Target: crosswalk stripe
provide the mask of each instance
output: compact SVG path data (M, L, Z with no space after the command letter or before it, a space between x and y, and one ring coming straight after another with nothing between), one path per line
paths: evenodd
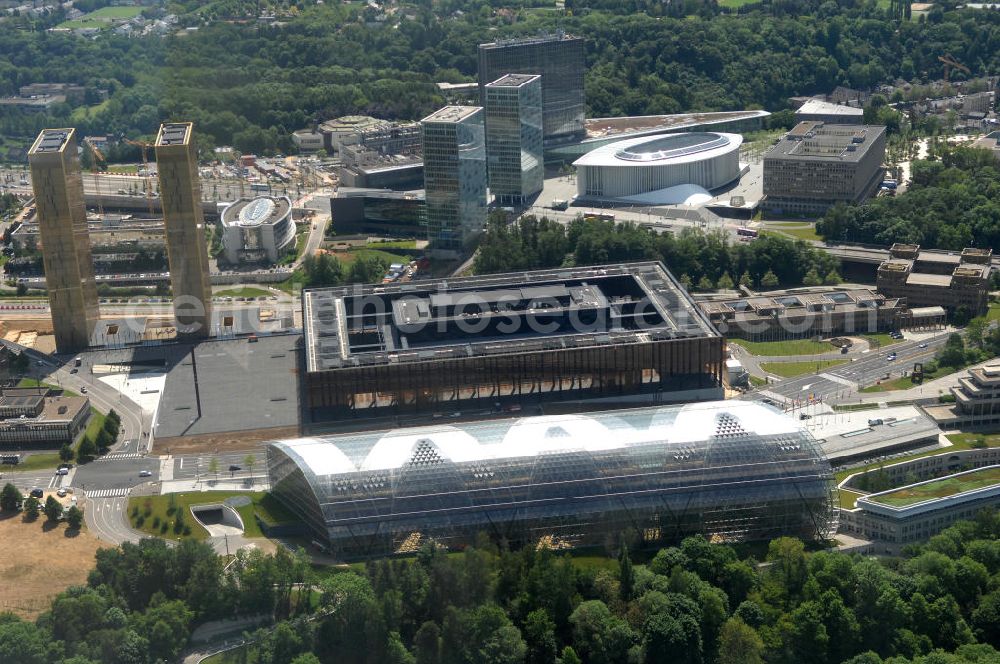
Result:
M84 492L88 498L98 498L111 497L126 496L131 489L128 487L118 487L120 488L102 489L92 490Z
M98 460L107 461L123 459L141 458L143 455L139 453L113 453L102 457Z

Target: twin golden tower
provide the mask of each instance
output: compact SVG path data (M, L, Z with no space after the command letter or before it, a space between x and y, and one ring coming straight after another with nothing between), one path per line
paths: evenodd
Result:
M43 260L57 352L72 352L87 347L99 316L98 297L91 252L75 129L43 129L28 152L41 239ZM175 318L178 336L207 337L211 319L211 292L203 213L197 167L197 151L193 140L191 123L166 123L161 126L155 142L155 149Z

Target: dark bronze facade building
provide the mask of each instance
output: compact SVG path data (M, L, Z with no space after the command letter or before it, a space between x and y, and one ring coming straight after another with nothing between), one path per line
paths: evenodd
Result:
M635 405L721 398L723 349L722 337L662 264L650 262L586 268L571 268L463 278L310 290L303 294L306 358L306 400L314 421L424 414L457 417L472 410L517 411L549 402L569 402L573 404Z

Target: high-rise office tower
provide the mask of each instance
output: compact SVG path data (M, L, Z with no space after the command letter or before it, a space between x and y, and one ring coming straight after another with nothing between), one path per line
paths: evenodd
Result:
M99 316L98 298L88 232L82 180L74 129L45 129L40 132L29 152L29 161L36 204L45 273L57 351L61 353L86 348Z
M161 126L155 142L155 150L165 227L167 251L178 336L201 337L208 335L211 321L211 292L205 230L197 166L197 149L193 139L193 123L166 123Z
M560 33L530 38L500 40L492 43L480 44L478 48L478 71L481 103L485 104L487 84L508 73L537 74L542 75L543 121L545 145L552 145L578 138L584 134L585 103L584 89L585 57L585 39Z
M542 115L542 84L540 76L527 74L508 74L486 86L486 105L485 110L487 157L490 191L500 205L522 205L542 190L544 173Z
M488 182L485 147L484 113L482 107L460 106L447 106L422 119L424 171L426 198L426 221L432 249L440 251L460 251L485 227L487 216L487 190Z

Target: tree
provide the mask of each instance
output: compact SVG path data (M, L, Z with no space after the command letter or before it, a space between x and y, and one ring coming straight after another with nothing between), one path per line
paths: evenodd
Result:
M53 496L49 495L45 501L43 510L48 520L53 523L59 521L63 514L63 507L59 501Z
M623 539L619 556L619 585L620 599L624 602L629 602L633 597L635 582L635 578L633 566L628 552L628 548Z
M256 463L256 457L252 454L247 454L243 460L244 464L248 469L252 477L253 472L253 468Z
M836 285L841 283L842 279L841 275L835 269L831 269L825 276L823 280L824 285Z
M807 286L818 286L822 284L822 280L819 275L815 267L808 271L803 279L803 284Z
M69 528L73 530L79 530L82 526L84 514L75 504L68 510L66 518Z
M717 284L717 288L721 290L730 290L734 288L734 283L732 279L728 273L723 273L719 278Z
M529 613L525 621L524 635L527 646L527 653L526 664L550 664L557 656L557 643L555 633L555 624L544 609L538 609Z
M72 449L69 444L64 444L59 451L59 457L61 461L66 462L71 461L74 457L74 453Z
M218 480L219 466L219 462L216 457L212 457L209 461L208 472L214 474L216 482Z
M87 463L97 456L98 452L98 447L89 436L85 435L78 448L77 453L78 460L82 463Z
M760 283L763 288L773 288L778 286L779 282L778 278L772 270L768 269L761 279Z
M27 286L24 282L18 282L16 289L16 297L22 297L26 295L28 291Z
M96 439L96 447L101 454L105 453L114 441L114 439L108 431L102 428L98 433Z
M744 271L739 280L739 286L751 287L753 284L753 280L749 272Z
M21 492L11 483L6 483L0 493L0 509L6 512L12 512L16 510L18 505L23 499Z
M714 287L712 280L706 275L700 278L697 286L698 290L705 291L712 290Z
M24 517L29 521L35 521L38 517L40 513L40 505L38 499L33 496L29 496L24 503Z

